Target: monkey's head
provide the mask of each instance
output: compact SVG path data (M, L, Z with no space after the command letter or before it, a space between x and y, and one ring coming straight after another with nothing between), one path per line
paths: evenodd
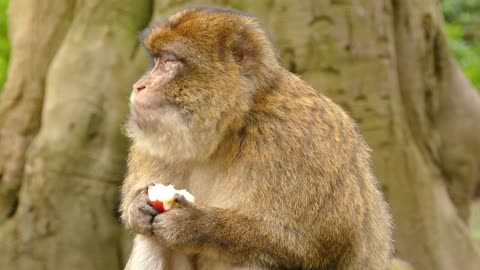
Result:
M127 126L127 130L135 145L166 161L199 160L208 158L217 148L222 139L240 126L251 105L252 94L267 89L273 82L280 68L272 46L260 25L255 18L232 10L197 8L179 12L169 18L166 22L145 31L142 42L153 60L153 67L138 81L134 84L130 100L131 115Z

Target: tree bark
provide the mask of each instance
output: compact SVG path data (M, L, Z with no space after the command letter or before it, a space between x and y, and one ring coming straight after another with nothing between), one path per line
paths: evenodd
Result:
M467 224L470 199L474 181L480 174L480 98L458 68L447 47L439 4L436 0L349 1L345 0L292 2L287 0L262 1L244 0L182 1L167 0L117 1L110 0L58 1L11 0L9 19L12 47L12 55L5 92L0 105L0 242L0 269L119 269L124 261L124 233L115 215L118 187L123 177L126 141L121 134L121 125L126 116L129 86L147 67L147 60L138 44L136 35L144 27L187 5L212 4L242 9L257 15L269 30L284 65L341 105L357 120L372 150L375 171L391 206L395 221L397 256L409 262L417 269L478 269L480 254L469 236Z
M118 197L118 189L124 174L127 141L121 133L120 127L126 116L130 86L139 75L145 65L145 59L137 61L138 42L137 33L148 24L152 7L150 1L49 1L17 0L11 2L9 13L10 31L12 35L12 60L4 97L1 104L2 168L1 197L2 216L1 241L0 269L120 269L123 263L121 253L121 227L115 216Z

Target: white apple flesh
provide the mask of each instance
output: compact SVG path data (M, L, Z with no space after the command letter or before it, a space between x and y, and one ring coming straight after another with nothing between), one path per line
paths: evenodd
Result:
M184 189L180 190L176 190L173 185L166 186L162 184L156 184L148 187L148 197L153 207L162 213L171 209L177 207L177 203L176 203L174 198L176 193L184 196L186 200L191 201L189 202L194 202L195 200L194 196Z

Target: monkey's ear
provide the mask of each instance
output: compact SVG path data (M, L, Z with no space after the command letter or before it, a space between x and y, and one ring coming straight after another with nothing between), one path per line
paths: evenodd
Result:
M243 61L245 56L243 50L239 50L237 49L232 52L232 53L235 60L237 64L241 65Z
M234 39L232 46L232 55L238 65L239 65L244 69L249 70L258 58L259 57L258 46L256 46L255 41L252 35L246 31L240 31Z

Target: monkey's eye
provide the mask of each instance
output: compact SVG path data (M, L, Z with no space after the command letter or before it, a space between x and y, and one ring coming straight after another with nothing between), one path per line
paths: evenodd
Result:
M163 52L159 57L160 60L166 62L174 62L179 61L179 59L176 54L175 54L171 52Z

